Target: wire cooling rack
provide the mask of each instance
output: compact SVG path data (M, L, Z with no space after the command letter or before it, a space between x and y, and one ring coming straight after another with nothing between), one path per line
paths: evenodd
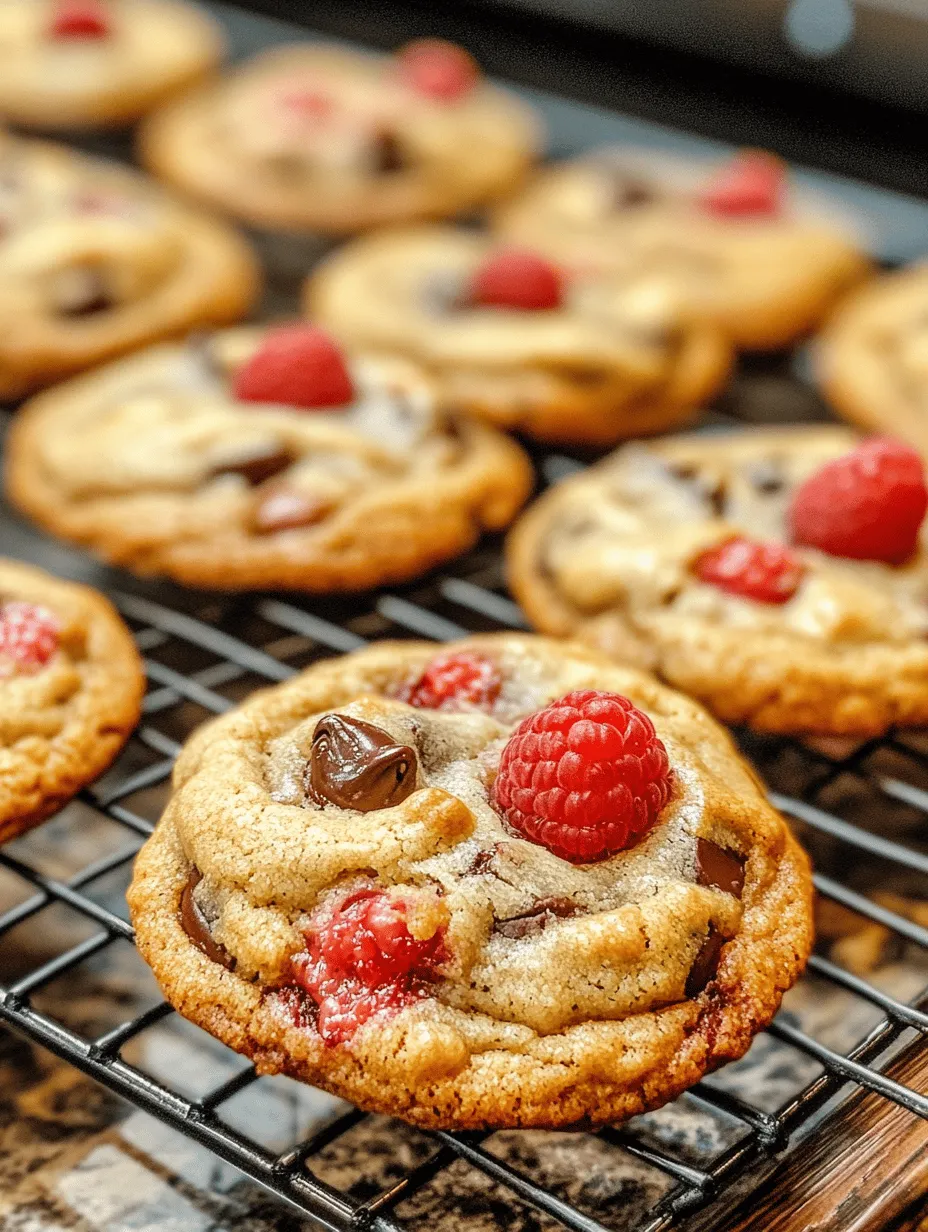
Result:
M523 628L521 613L504 592L497 545L489 544L427 582L347 603L270 597L190 599L174 607L141 593L113 592L113 599L133 628L146 663L149 684L142 721L117 769L83 794L82 803L123 830L130 842L59 880L17 853L0 852L0 866L28 887L27 896L0 917L0 938L34 923L49 906L62 903L89 922L89 935L0 988L0 1019L143 1109L187 1135L326 1228L395 1230L404 1226L393 1210L458 1160L481 1172L530 1206L577 1232L601 1232L629 1224L599 1209L594 1218L549 1189L529 1168L516 1168L485 1144L490 1135L431 1133L431 1151L363 1200L328 1183L314 1173L314 1158L365 1119L356 1109L341 1112L306 1139L279 1153L269 1150L224 1120L224 1106L258 1080L252 1067L239 1071L197 1098L184 1097L123 1055L126 1046L175 1012L161 1001L89 1039L55 1013L33 1003L53 982L65 980L89 960L133 935L127 919L93 892L109 874L126 869L157 817L157 807L138 806L167 782L179 743L205 717L223 712L258 685L281 681L317 658L352 650L377 637L452 639L472 631ZM802 1029L791 1014L781 1014L767 1032L778 1047L816 1062L818 1075L774 1112L709 1078L684 1097L739 1128L733 1144L695 1165L692 1154L637 1131L637 1123L598 1135L602 1143L663 1173L669 1184L635 1231L663 1232L747 1179L754 1183L790 1143L815 1126L821 1135L841 1112L834 1096L862 1088L928 1119L928 1097L880 1072L888 1056L904 1061L921 1048L928 1025L928 994L908 1004L819 953L811 961L811 972L824 986L876 1007L881 1019L844 1054ZM837 751L752 738L750 751L772 785L774 802L815 841L839 847L838 869L880 866L908 878L928 873L928 854L879 833L881 815L893 805L928 816L928 756L917 744L894 739ZM853 880L822 871L815 880L820 894L891 932L908 946L928 947L928 929L863 895ZM853 782L870 822L856 825L827 806L836 784ZM576 463L551 455L542 461L542 473L561 474ZM802 796L785 785L803 782Z

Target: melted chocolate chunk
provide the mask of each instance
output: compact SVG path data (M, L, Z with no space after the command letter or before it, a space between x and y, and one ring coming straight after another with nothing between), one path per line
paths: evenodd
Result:
M768 495L776 494L782 491L786 484L786 479L780 466L772 460L766 460L757 463L749 469L747 477L753 488L760 493Z
M211 472L211 478L227 475L241 475L251 486L257 486L278 475L291 466L295 460L290 450L279 444L269 444L242 450L237 456L233 456L215 465Z
M395 806L412 794L416 786L416 752L409 746L397 745L389 733L374 725L345 715L331 714L321 719L315 728L310 759L305 778L307 792L314 802L321 805L330 803L342 808L365 812Z
M190 940L212 961L218 963L230 971L235 969L236 961L223 946L214 940L210 931L208 921L194 898L194 890L201 880L203 875L193 866L181 894L179 912L181 925Z
M614 171L613 178L613 186L611 200L611 208L616 211L623 211L651 204L658 200L659 195L654 186L641 179Z
M406 169L406 159L404 150L394 133L384 130L377 134L374 143L374 168L377 173L384 174L394 173Z
M311 526L323 520L336 507L331 499L306 495L294 489L281 486L266 494L253 511L252 528L259 533L268 533Z
M494 931L510 939L521 939L539 934L555 919L569 918L580 914L581 908L571 900L563 897L549 897L538 900L529 911L514 917L495 921Z
M691 1000L700 994L714 977L717 971L721 950L727 939L714 925L710 923L708 934L693 963L685 985L685 996Z
M114 300L108 291L101 273L91 267L73 267L61 271L55 281L53 296L55 310L61 315L69 317L81 317L93 315L111 309L114 305Z
M717 888L741 900L745 878L744 861L740 856L719 846L707 839L699 837L696 842L696 872L698 885Z

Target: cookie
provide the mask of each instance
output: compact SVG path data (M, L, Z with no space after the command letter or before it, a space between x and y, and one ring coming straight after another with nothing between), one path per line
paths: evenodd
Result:
M645 279L668 288L698 316L717 325L738 347L754 349L784 348L815 328L840 297L870 269L851 221L840 217L834 204L791 182L786 168L770 155L746 150L726 164L619 146L541 170L521 196L498 211L494 220L499 236L509 242L525 244L571 268L609 273L623 282Z
M224 43L219 27L202 8L181 0L5 0L0 7L0 117L23 126L51 129L100 128L130 124L179 90L195 84L217 66L223 55Z
M509 582L533 625L546 633L577 636L624 660L644 664L727 720L763 731L871 737L893 726L928 723L928 564L921 529L927 497L920 458L906 446L888 440L862 443L846 428L812 427L677 437L652 445L631 445L551 489L526 513L511 535L508 547Z
M361 238L326 258L308 281L303 299L308 312L358 344L390 347L418 359L436 373L448 398L463 410L504 428L519 430L544 441L602 445L680 425L725 382L730 364L730 347L716 328L686 318L663 290L646 284L624 287L594 274L568 278L562 270L530 252L496 247L490 238L464 230L433 226Z
M0 842L6 842L56 812L80 790L109 767L138 720L145 683L141 663L131 635L107 600L89 588L53 578L35 567L0 558Z
M171 1003L184 1015L256 1062L261 1073L285 1072L376 1111L436 1129L607 1125L658 1106L725 1061L742 1055L799 973L810 947L810 876L806 857L725 734L694 702L583 647L526 636L491 634L440 648L428 643L385 643L314 667L195 733L177 763L172 800L136 864L129 900L139 948Z
M498 432L446 415L429 377L403 358L360 352L346 356L322 330L301 324L269 329L241 329L148 349L45 393L21 410L7 445L7 491L14 503L48 529L140 574L168 574L185 583L222 588L284 587L316 591L357 589L413 577L469 548L483 530L507 526L531 489L531 469L521 449Z
M817 340L814 357L818 380L825 396L841 415L866 428L894 434L909 441L928 455L928 320L925 315L925 305L928 300L928 265L921 264L876 279L850 297L838 309Z
M257 296L259 282L257 263L245 241L228 227L172 199L154 184L121 165L91 158L62 146L18 139L0 132L0 399L12 399L42 385L156 339L176 334L200 325L229 323L242 316Z
M161 177L214 206L257 226L343 234L383 225L450 216L498 198L520 185L541 141L535 115L514 96L484 81L466 53L450 44L426 40L387 57L324 44L291 46L267 51L225 77L167 105L144 124L140 146L142 160Z

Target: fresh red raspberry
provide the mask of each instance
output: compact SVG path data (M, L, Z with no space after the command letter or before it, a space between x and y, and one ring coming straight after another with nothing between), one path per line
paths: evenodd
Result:
M111 31L110 15L105 5L96 0L60 0L54 12L49 28L50 35L55 38L68 39L93 39L107 37Z
M470 291L471 302L484 306L505 307L533 311L555 309L562 304L564 287L562 274L556 267L534 253L515 249L503 249L490 254L478 268L472 279Z
M702 553L694 563L693 570L698 578L725 591L767 604L781 604L789 600L798 588L803 574L803 566L789 549L775 542L757 542L741 536L735 536Z
M308 409L327 409L346 405L354 399L353 386L343 357L338 347L327 333L315 326L297 324L277 327L267 334L261 347L237 373L234 382L234 396L243 401L280 404Z
M469 94L479 80L480 70L475 61L463 48L440 39L420 39L409 43L397 53L400 78L414 91L442 102L454 102Z
M914 553L928 502L923 460L913 448L892 438L875 437L863 442L849 453L827 463L802 483L795 493L787 516L793 540L835 556L900 564Z
M777 216L783 210L788 186L786 168L780 160L767 152L746 150L737 154L702 191L700 198L702 206L711 213L729 217Z
M489 709L497 699L502 683L499 670L494 662L472 652L451 652L438 656L430 662L418 680L404 689L400 695L401 699L416 707L430 709L457 710L470 707Z
M0 610L0 677L16 674L33 674L46 664L57 651L59 643L59 625L47 609L32 604L14 601L4 604Z
M670 797L672 777L665 748L649 718L623 695L578 689L522 720L504 748L492 794L494 806L521 836L548 849L563 859L578 864L600 860L629 846L652 827Z
M306 932L307 952L297 955L291 962L292 975L318 1006L317 1029L326 1043L334 1045L349 1041L359 1027L380 1011L395 1011L427 994L429 982L435 978L436 969L448 959L442 928L426 939L416 939L408 929L402 904L381 891L364 889L349 894L335 909L323 916L318 925Z

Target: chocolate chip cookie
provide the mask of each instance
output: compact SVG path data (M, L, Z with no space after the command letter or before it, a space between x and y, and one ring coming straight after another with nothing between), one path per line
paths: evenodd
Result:
M160 176L206 202L258 226L343 234L378 226L453 215L498 198L520 184L540 144L539 121L518 98L486 82L466 52L452 45L430 40L411 45L390 57L328 45L298 45L266 51L222 79L171 103L147 121L140 136L142 160Z
M168 574L186 583L227 589L281 587L320 591L356 589L415 576L472 546L483 529L507 526L532 487L529 461L514 443L486 426L458 420L444 411L429 377L405 359L365 352L345 353L321 329L299 325L231 331L149 349L49 391L24 407L14 426L7 449L6 486L13 503L50 530L136 572Z
M529 246L572 269L604 271L623 282L643 280L668 288L697 315L716 324L739 347L757 349L783 348L816 327L836 301L869 271L869 264L850 220L841 218L837 205L791 182L785 166L767 153L744 151L727 163L696 161L632 147L617 147L541 170L519 199L500 208L494 221L502 239Z
M245 241L229 228L172 199L155 185L121 165L91 158L63 146L17 139L0 131L0 399L12 399L42 385L143 344L203 324L230 323L243 315L257 295L259 276L256 262Z
M357 344L387 346L418 359L436 372L447 397L457 406L492 423L550 442L605 444L679 425L726 380L731 350L718 330L682 314L664 289L644 282L625 286L595 274L572 274L529 251L498 247L490 238L464 230L430 227L365 237L330 255L308 280L305 293L306 310Z
M646 665L729 721L767 731L870 737L892 726L928 723L928 567L922 526L928 497L921 458L901 442L878 438L862 442L846 428L812 427L677 437L652 445L631 445L551 489L528 511L510 536L508 559L511 586L534 626L547 633L578 636L621 659Z
M812 936L808 861L726 735L697 704L589 649L529 636L476 637L444 648L425 643L387 643L314 667L198 731L180 756L170 805L137 861L129 899L138 944L169 1000L181 1013L256 1062L261 1073L286 1072L373 1110L444 1129L589 1126L613 1123L670 1100L706 1072L743 1053L805 964Z
M928 267L923 264L877 278L843 302L817 340L815 355L818 380L827 399L841 415L868 429L895 434L928 453Z
M181 0L5 0L0 6L0 116L20 125L48 129L96 128L129 124L179 90L198 82L217 65L225 49L219 27L202 8Z
M145 679L131 635L105 598L90 588L53 578L32 566L0 558L0 842L7 841L52 815L111 764L138 720Z

